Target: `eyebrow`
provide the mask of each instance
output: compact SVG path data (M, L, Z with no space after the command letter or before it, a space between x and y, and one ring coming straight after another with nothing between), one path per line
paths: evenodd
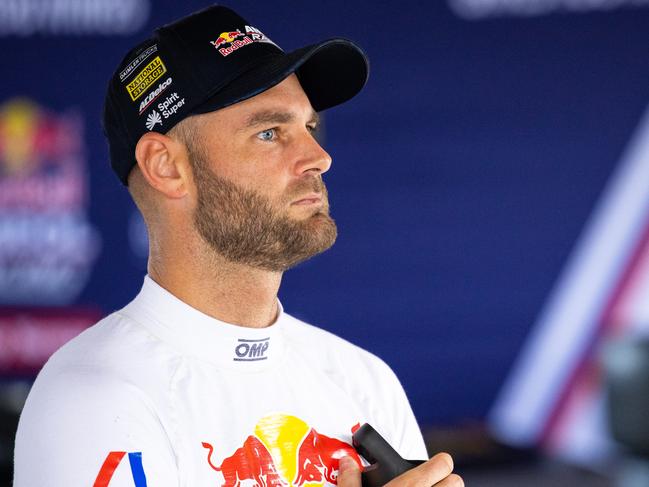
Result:
M244 129L256 127L260 125L289 123L294 121L296 117L293 113L289 112L269 110L257 112L249 116L243 127ZM313 111L309 120L309 123L319 124L320 118L317 112Z

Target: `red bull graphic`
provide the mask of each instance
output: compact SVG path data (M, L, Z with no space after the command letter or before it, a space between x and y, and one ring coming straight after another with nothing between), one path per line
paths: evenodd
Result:
M338 465L339 459L344 456L355 456L360 467L361 464L355 451L351 446L339 440L319 433L312 428L302 442L298 452L298 470L294 485L303 485L306 483L322 483L323 479L329 483L333 484L337 484Z
M236 38L246 36L239 30L235 30L237 31L222 32L216 40L211 42L215 47L219 47L224 44L230 44L234 42Z
M245 441L243 446L237 449L233 455L224 459L220 466L215 466L211 460L213 448L209 443L202 443L204 447L209 450L208 457L208 463L215 470L222 473L224 477L224 482L221 487L237 487L243 482L249 480L253 480L257 486L261 487L286 486L287 484L278 473L275 467L272 457L266 448L259 439L251 435Z
M220 487L297 487L307 485L311 487L322 486L326 483L336 485L340 458L348 456L354 459L361 469L362 464L360 458L351 445L335 438L322 434L297 417L284 414L272 414L262 418L257 424L253 435L248 436L243 445L218 465L213 463L213 445L206 442L201 443L208 450L207 461L211 468L220 473L224 477Z
M210 42L219 52L221 55L225 57L244 46L252 44L254 42L259 42L271 44L279 48L278 46L262 33L259 29L246 25L244 33L239 30L222 32L216 40Z
M87 173L83 140L83 124L80 114L74 111L61 114L53 114L27 99L13 99L0 106L0 304L67 304L75 299L84 287L99 247L99 236L85 216L87 207Z

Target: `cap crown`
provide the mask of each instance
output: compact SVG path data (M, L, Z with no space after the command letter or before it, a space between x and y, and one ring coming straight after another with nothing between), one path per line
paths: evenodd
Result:
M221 6L212 6L157 29L152 36L127 53L109 82L104 108L103 123L110 150L111 166L124 184L128 185L128 175L135 164L135 147L141 136L148 131L166 132L189 115L210 112L251 97L268 89L295 72L314 109L318 111L334 106L351 98L364 86L368 75L368 61L361 49L349 40L333 39L299 49L287 54L257 28L229 8Z
M284 52L259 30L233 11L223 6L214 6L190 15L156 30L152 38L146 40L130 51L123 59L110 81L104 109L104 129L110 143L111 163L120 178L125 183L134 159L134 148L141 136L148 131L166 132L214 94L266 58L281 56ZM124 159L129 161L128 171L124 169Z

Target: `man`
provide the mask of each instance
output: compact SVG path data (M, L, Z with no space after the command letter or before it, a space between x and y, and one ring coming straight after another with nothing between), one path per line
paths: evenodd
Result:
M149 271L140 294L128 305L72 340L50 359L36 381L22 415L16 442L14 487L53 486L256 486L273 487L337 483L345 487L360 486L359 458L350 446L351 430L359 423L370 422L405 458L425 458L426 450L402 387L390 369L376 357L324 331L295 319L284 312L276 297L283 271L333 245L336 235L322 178L332 161L313 136L320 111L352 98L364 86L368 71L365 54L348 40L331 40L286 54L258 29L225 7L211 7L157 30L155 35L127 54L109 84L104 119L113 169L130 191L147 224L150 242ZM427 486L462 485L447 454L441 454L393 482Z

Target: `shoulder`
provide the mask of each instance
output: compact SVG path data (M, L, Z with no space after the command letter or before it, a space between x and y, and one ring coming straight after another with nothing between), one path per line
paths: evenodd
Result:
M353 370L352 378L357 381L366 383L379 381L386 385L390 383L398 384L398 380L392 370L381 358L369 351L364 349L357 345L328 331L298 319L287 314L287 340L295 350L307 350L311 358L326 367L340 371Z
M97 474L108 451L146 451L148 461L173 458L172 429L168 428L168 379L155 368L166 366L160 356L167 352L156 339L125 317L115 312L66 344L53 355L39 374L30 392L20 417L15 443L15 457L16 485L88 485ZM172 478L173 462L166 460L152 475ZM33 464L43 467L34 470Z
M21 415L16 443L24 446L42 432L50 438L67 439L77 445L83 445L87 436L98 438L113 438L125 431L134 431L138 428L151 429L167 416L170 376L167 369L173 368L173 354L158 340L136 323L120 312L116 312L97 323L70 341L53 354L38 375L32 387Z
M343 356L349 359L365 361L375 365L383 362L380 358L370 352L351 342L329 331L296 318L286 313L286 319L285 327L287 340L293 344L311 348L316 344L320 350L329 354Z
M149 395L154 399L167 388L167 382L178 362L178 358L174 351L120 310L106 317L67 343L51 356L38 375L30 394L49 402L54 396L59 401L92 394L115 398L124 395L131 397L134 390L139 390L144 395Z
M391 445L397 449L404 458L427 458L424 443L408 400L401 384L395 373L383 360L372 353L332 333L289 316L287 323L287 336L292 348L291 353L300 355L303 362L327 375L333 384L343 389L365 415L364 420L376 427Z

